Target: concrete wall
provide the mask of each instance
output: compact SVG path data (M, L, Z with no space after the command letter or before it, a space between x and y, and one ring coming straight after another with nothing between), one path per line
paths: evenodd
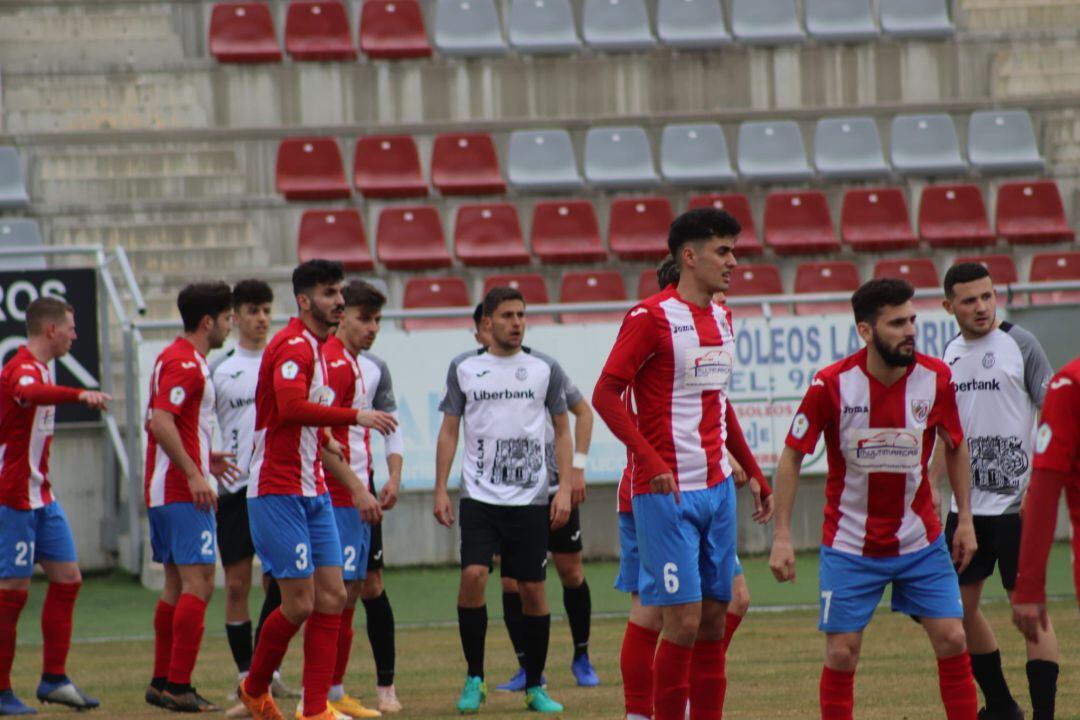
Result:
M113 567L115 563L114 538L119 528L117 517L117 498L109 493L113 485L104 475L105 456L112 451L101 429L92 427L73 429L60 427L51 446L50 475L53 488L66 513L74 535L80 563L84 570L94 570Z

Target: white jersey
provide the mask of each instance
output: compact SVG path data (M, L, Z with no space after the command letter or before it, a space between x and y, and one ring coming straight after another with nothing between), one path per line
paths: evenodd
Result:
M363 381L365 400L364 408L387 412L398 418L397 407L389 368L381 358L366 352L361 352L356 359L360 375ZM366 478L375 471L370 449L371 429L354 425L350 432L350 443L355 437L356 443L353 448L354 468L360 478ZM399 425L392 434L384 438L385 455L388 459L393 454L404 455L404 445L402 431ZM358 470L356 463L362 453L365 465Z
M993 516L1018 512L1031 475L1033 448L1038 414L1053 371L1041 345L1031 333L1007 322L1002 322L998 328L978 339L968 341L959 334L946 345L943 360L951 369L958 407L971 458L972 489L971 506L974 515ZM951 511L958 510L954 499Z
M247 487L254 440L255 416L255 397L259 371L263 352L247 350L237 346L214 364L211 370L213 383L216 391L216 412L224 450L235 455L233 462L242 470L237 482L228 485L219 482L219 491L223 493L239 492Z
M524 347L521 352L508 357L494 356L482 349L462 354L452 361L448 372L446 391L438 409L445 414L464 418L464 439L461 496L494 505L519 506L548 503L548 479L546 456L548 415L566 413L566 377L556 360Z
M546 442L545 447L549 481L549 496L554 496L559 489L559 469L557 465L557 459L555 445L555 431L550 415L546 415ZM576 405L584 398L577 386L567 377L565 395L567 410Z

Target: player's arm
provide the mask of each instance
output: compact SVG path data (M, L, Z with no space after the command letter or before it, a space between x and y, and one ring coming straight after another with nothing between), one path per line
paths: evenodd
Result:
M762 524L769 521L773 513L772 489L745 439L742 429L732 403L728 400L725 415L725 421L727 433L726 445L730 458L738 463L748 477L754 504L753 520Z
M928 422L928 427L936 427L940 443L944 445L945 465L957 510L957 526L953 536L952 549L952 560L958 572L963 572L973 558L977 545L970 502L972 484L969 452L960 419L955 394L950 375L946 372L938 376L938 380L932 420Z
M149 429L158 445L162 448L174 466L178 468L186 477L194 506L204 511L217 510L217 495L203 474L196 461L187 454L175 422L175 416L167 410L155 407L152 411Z
M773 478L775 512L774 519L773 541L769 561L770 568L775 578L780 582L789 581L794 582L796 576L795 557L791 536L791 523L801 467L805 454L790 446L784 446Z
M399 423L395 430L385 437L384 448L388 472L388 478L380 491L379 498L383 510L390 510L396 505L400 491L403 463L404 443L402 430ZM399 417L389 369L384 363L380 363L380 379L372 403L374 409L389 413L398 421Z
M454 520L454 515L448 492L448 481L457 448L461 418L465 411L466 399L458 377L458 360L451 361L447 374L445 394L438 408L444 413L437 440L434 515L438 522L446 527L452 527Z
M928 470L928 480L931 490L934 509L936 514L940 515L941 505L941 500L940 485L946 474L945 449L945 443L940 441L936 443L934 451Z
M570 399L568 395L568 410L574 417L572 466L570 475L572 494L572 501L575 507L586 501L587 494L585 476L585 468L590 445L594 420L594 415L590 406L583 396L578 392L576 396L576 402L570 404Z
M25 373L15 378L13 395L24 405L43 406L66 404L83 403L94 409L107 409L107 402L113 398L105 393L44 383L40 379L29 373Z
M364 521L373 525L379 523L382 518L381 508L379 502L370 492L366 484L356 474L349 465L340 455L323 448L319 453L324 467L329 473L333 481L338 482L349 490L352 501Z
M563 412L551 416L555 435L554 439L557 467L571 467L574 452L569 425L568 412ZM551 502L551 530L557 530L568 523L573 506L572 495L573 495L572 484L561 483Z

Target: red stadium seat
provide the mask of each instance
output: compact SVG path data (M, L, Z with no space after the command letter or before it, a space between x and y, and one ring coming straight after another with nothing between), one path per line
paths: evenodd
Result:
M1014 284L1018 282L1018 273L1012 256L1001 254L993 254L991 255L974 255L957 257L956 263L974 262L984 265L989 271L995 285Z
M364 0L361 13L360 30L360 44L362 52L374 59L398 59L428 57L432 54L420 6L416 0Z
M1032 260L1032 264L1029 278L1031 282L1076 280L1080 280L1080 252L1042 253L1035 255ZM1052 291L1031 293L1031 300L1033 304L1044 304L1073 303L1080 302L1080 291Z
M977 186L969 184L927 186L922 192L919 209L919 232L921 237L934 247L958 247L977 246L993 244L995 237L990 229L982 193Z
M338 210L306 210L301 219L298 236L298 257L300 262L318 258L340 261L348 271L368 271L373 269L374 265L368 246L362 220L358 211L354 209L342 209Z
M841 247L835 235L826 198L823 193L816 191L783 191L771 193L766 200L764 218L764 242L780 255L825 253L838 251Z
M730 194L711 194L694 196L689 202L688 209L694 209L702 207L713 207L727 211L738 221L742 228L736 247L736 255L739 257L763 254L764 248L759 238L749 203L745 195L737 193Z
M925 258L906 258L900 259L878 260L874 268L874 278L895 278L905 280L917 289L924 288L932 288L941 290L941 284L937 269L932 260ZM940 297L914 299L913 303L916 309L923 310L938 310L942 308Z
M622 260L659 260L668 254L667 238L670 225L675 218L672 208L667 198L643 197L628 199L617 199L613 201L610 208L608 237L611 250Z
M455 254L465 265L476 266L517 265L528 264L531 258L525 247L516 206L508 203L490 204L462 205L457 210L454 235Z
M429 278L409 278L405 283L403 309L462 307L471 307L468 290L465 281L459 277L433 277ZM415 330L449 328L473 328L472 317L458 318L413 318L403 320L404 330Z
M592 302L601 302L627 300L626 290L622 277L617 271L607 270L592 272L571 272L563 275L560 293L560 302L565 303ZM561 317L563 323L616 322L621 320L626 313L621 311L604 312L563 313Z
M407 135L381 135L361 137L357 141L354 154L354 184L365 198L390 198L423 197L428 194L428 188L423 176L417 147L413 138Z
M997 235L1003 237L1011 244L1029 244L1063 242L1072 242L1076 235L1067 222L1061 197L1056 183L1052 180L1039 180L1003 183L998 189L996 212L996 223Z
M285 139L279 145L276 166L276 189L289 200L313 200L349 198L351 193L345 178L342 160L336 140L326 137L310 137Z
M351 60L356 58L357 51L352 39L351 29L345 6L340 0L293 0L288 7L285 32L285 47L289 55L297 60L327 61L332 60Z
M855 250L873 252L916 248L919 242L912 230L907 204L903 191L897 188L851 189L844 193L841 217L841 239Z
M528 306L527 313L527 320L529 325L544 325L553 324L555 320L553 315L535 312L532 306L548 304L550 301L546 283L542 275L535 273L524 273L520 274L502 274L489 276L485 279L484 288L484 295L494 287L501 286L512 287L519 290L523 295Z
M655 269L647 269L642 271L639 277L637 289L637 299L644 299L658 293L660 290Z
M854 292L860 285L859 273L854 263L849 261L835 261L831 262L811 262L800 264L796 270L795 293L839 293ZM796 315L813 315L827 313L850 313L852 309L850 301L838 301L821 303L796 303L795 308Z
M432 150L431 173L433 186L444 195L463 195L500 194L505 192L506 186L500 172L498 160L491 137L485 133L451 133L437 136Z
M211 55L220 62L237 63L259 63L280 61L282 57L269 5L264 3L243 2L216 4L212 12L209 31L209 44Z
M418 269L446 267L453 263L447 249L442 224L436 208L427 206L387 207L380 214L377 226L376 241L378 258L388 269Z
M597 219L592 205L585 200L542 201L535 205L533 210L531 244L532 251L541 262L550 264L600 262L607 259L607 253L601 243Z
M749 296L780 295L784 293L783 285L778 267L772 264L738 264L734 270L730 286L726 294L728 298ZM735 316L763 316L762 305L739 305L731 307ZM773 315L790 315L790 307L786 304L772 304L769 309Z

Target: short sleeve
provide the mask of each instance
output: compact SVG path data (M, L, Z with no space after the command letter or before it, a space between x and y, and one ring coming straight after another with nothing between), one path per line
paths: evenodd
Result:
M280 347L280 351L274 359L273 376L273 386L275 393L283 390L298 389L305 393L309 391L311 379L314 373L315 357L311 347L307 341L300 336L294 339L300 342L287 342Z
M624 318L614 345L602 372L630 383L647 359L654 353L657 340L657 326L648 308L643 306L638 306L629 311Z
M550 373L547 392L545 400L545 405L551 415L559 415L567 412L567 392L568 380L565 373L557 362L551 361L550 366Z
M821 434L831 421L832 415L832 401L825 382L821 377L815 377L805 395L793 420L785 441L787 446L805 455L813 452Z
M439 406L439 411L445 414L459 417L463 415L465 411L466 398L459 381L458 376L459 361L455 359L449 366L444 394Z
M397 410L396 398L394 394L391 376L389 370L385 363L381 362L377 362L380 372L380 378L372 402L373 408L380 411L389 412L393 412Z
M1068 473L1073 472L1080 461L1080 385L1070 377L1059 375L1050 382L1042 410L1041 422L1036 435L1033 468Z
M157 383L152 408L169 412L173 414L180 414L184 407L202 387L205 381L200 364L193 360L170 359L163 362L157 377Z
M566 375L565 386L565 392L566 404L568 409L575 406L582 401L584 397L578 387Z
M946 371L938 373L935 398L933 410L927 422L929 428L940 428L945 431L953 447L957 447L964 441L964 433L959 414L954 386L951 381L951 374Z
M1042 407L1049 383L1054 373L1053 369L1041 345L1033 334L1023 329L1013 326L1010 331L1020 348L1024 363L1024 376L1026 389L1034 404L1038 407Z

